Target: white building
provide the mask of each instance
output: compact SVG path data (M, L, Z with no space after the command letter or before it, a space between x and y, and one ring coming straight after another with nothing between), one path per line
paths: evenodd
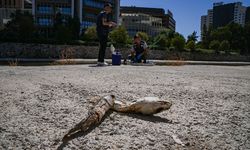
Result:
M164 29L162 25L162 19L157 17L154 17L150 15L141 13L122 13L121 15L122 25L127 29L128 33L130 36L134 36L137 32L144 32L148 34L150 36L154 36L158 34Z
M236 4L235 2L234 15L234 23L237 23L243 26L245 25L245 23L246 9L247 9L244 5L243 7L241 2L237 2Z
M210 28L213 24L213 9L209 9L207 12L207 15L205 15L201 16L201 35L202 37L202 33L204 32L204 26L206 26L206 29Z

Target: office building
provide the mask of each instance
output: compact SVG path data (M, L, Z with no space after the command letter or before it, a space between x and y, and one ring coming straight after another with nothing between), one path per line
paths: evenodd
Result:
M138 32L144 32L148 34L150 36L154 36L158 34L159 32L163 30L162 24L162 20L161 18L153 17L147 14L137 13L131 14L133 13L122 13L121 15L122 21L122 25L127 29L128 33L131 37L135 35Z
M40 0L33 0L32 7L32 13L34 17L35 21L35 24L40 27L51 27L53 26L56 15L56 14L60 13L64 21L65 20L68 18L72 18L74 15L74 0L62 0L58 1Z
M234 15L234 23L237 23L243 26L245 25L245 20L247 7L241 5L243 4L241 2L237 2L236 4L235 2Z
M207 24L208 20L207 22L208 18L208 16L207 15L203 15L202 17L201 15L201 26L200 24L201 32L201 37L203 37L203 33L204 33L206 29L207 31L207 26L208 28Z
M213 24L213 9L209 9L207 12L207 15L205 15L201 16L201 26L200 24L201 32L201 37L204 35L202 35L204 32L204 27L207 31Z
M6 25L11 19L11 14L16 12L16 10L27 11L31 13L32 6L32 2L29 0L0 0L0 28L3 28L5 23Z
M135 6L130 7L124 6L125 7L121 7L121 15L124 14L145 14L155 18L160 18L162 21L162 27L170 29L174 31L175 31L176 22L175 21L173 17L173 15L171 11L169 9L167 12L167 14L166 14L164 9L158 8L154 8L138 7L133 7Z
M32 3L32 1L30 0L0 0L0 8L8 8L23 9L31 9Z
M103 9L105 2L108 2L106 1L102 0L96 1L98 0L77 0L76 3L75 8L75 12L79 18L81 23L81 27L83 30L91 26L95 25L97 16ZM108 0L109 3L111 3L113 7L112 16L112 20L116 22L120 21L119 20L120 8L120 0Z
M55 17L58 12L60 12L63 19L67 21L67 18L72 17L70 18L76 17L78 18L81 25L81 32L85 30L87 28L91 26L95 25L97 16L103 9L104 5L108 1L101 0L102 1L92 0L56 0L52 1L46 0L33 0L33 10L32 10L35 20L36 23L42 30L43 28L47 30L50 28L52 28L55 21ZM118 21L119 16L120 0L109 0L108 2L112 4L113 5L113 9L112 18L114 21Z
M237 23L243 26L245 25L245 19L246 7L241 5L243 4L240 2L235 2L237 3L221 4L223 5L214 6L213 9L213 28L221 27L225 26L230 23Z
M175 31L176 23L176 22L173 17L173 13L169 10L167 11L167 15L166 13L162 18L162 22L164 28L165 27L171 29L173 31Z
M241 24L239 25L244 26L247 21L247 9L244 5L243 7L241 2L240 2L224 4L223 2L218 2L220 3L214 3L213 5L213 9L209 9L206 15L201 16L201 35L204 31L204 27L205 25L207 29L213 27L211 28L216 28L226 26L227 24L234 23Z
M250 7L247 7L245 21L245 23L250 23Z

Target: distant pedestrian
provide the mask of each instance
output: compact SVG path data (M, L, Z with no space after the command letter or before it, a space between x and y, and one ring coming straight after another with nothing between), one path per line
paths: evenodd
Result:
M97 29L97 34L99 41L100 45L99 50L98 60L97 65L100 66L105 66L109 64L105 62L104 62L106 47L107 47L108 35L111 28L116 26L116 23L111 21L111 15L110 17L112 10L112 5L110 3L106 3L104 6L104 10L102 12L101 11L97 17L97 23L96 31Z

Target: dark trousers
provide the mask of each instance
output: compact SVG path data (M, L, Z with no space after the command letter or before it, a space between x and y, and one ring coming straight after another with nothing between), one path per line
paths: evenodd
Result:
M105 55L107 44L108 39L108 35L98 35L99 43L100 43L99 48L98 62L104 62Z
M137 63L141 63L143 59L143 63L146 63L147 55L147 53L145 52L141 52L143 53L138 53L134 55L130 55L129 58L132 62Z

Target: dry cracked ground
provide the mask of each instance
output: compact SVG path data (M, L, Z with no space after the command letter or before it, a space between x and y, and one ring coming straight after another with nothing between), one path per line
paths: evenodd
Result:
M162 149L188 149L192 150L209 149L238 149L243 150L250 149L250 66L244 66L235 67L229 66L156 66L152 67L128 66L94 68L87 65L49 66L18 67L0 66L0 149L84 149L88 150L93 149L127 149L131 150L136 149L153 149L157 150ZM173 104L170 110L161 113L153 116L145 116L133 114L125 114L114 112L110 112L99 126L97 126L87 133L78 136L67 143L61 142L63 136L76 124L86 117L88 111L93 107L94 103L91 98L94 96L103 96L113 94L119 99L123 99L129 101L137 98L149 96L156 96L172 102ZM177 136L185 145L183 146L179 144L174 140L173 136Z

